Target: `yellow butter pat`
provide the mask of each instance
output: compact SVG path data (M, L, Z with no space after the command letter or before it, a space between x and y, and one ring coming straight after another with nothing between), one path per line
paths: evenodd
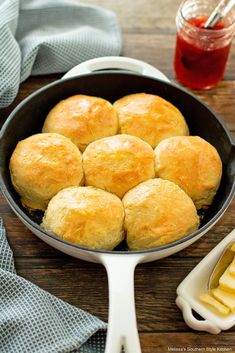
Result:
M224 273L220 278L219 280L219 284L222 289L235 294L235 276L230 273L230 266L229 266Z
M235 253L235 244L234 242L230 248L230 250L234 251Z
M229 271L231 275L235 276L235 255L233 259L233 260L229 267Z
M230 309L224 305L222 304L211 295L211 292L200 293L199 299L204 303L210 306L210 308L214 310L217 314L223 315L227 315L230 313Z
M225 291L219 287L212 290L212 294L215 298L216 299L226 306L232 311L234 311L235 309L235 293L232 293Z

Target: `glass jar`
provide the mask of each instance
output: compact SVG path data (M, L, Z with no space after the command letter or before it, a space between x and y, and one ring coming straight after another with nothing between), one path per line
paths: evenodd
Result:
M181 4L176 16L177 33L174 66L176 76L178 80L188 87L195 89L207 89L212 87L223 77L226 63L228 56L235 28L235 14L232 10L227 16L211 29L207 29L203 28L206 21L218 3L218 0L185 0Z

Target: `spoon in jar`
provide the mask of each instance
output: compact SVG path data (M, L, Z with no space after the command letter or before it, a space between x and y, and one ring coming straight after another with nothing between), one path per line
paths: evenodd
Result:
M207 20L204 26L204 28L208 29L211 28L217 24L220 20L226 16L235 4L235 0L221 0L214 10L213 11Z
M232 262L234 257L235 257L235 242L230 242L223 252L215 266L210 276L208 283L208 289L212 289L217 287L219 284L219 280L222 275L227 268Z

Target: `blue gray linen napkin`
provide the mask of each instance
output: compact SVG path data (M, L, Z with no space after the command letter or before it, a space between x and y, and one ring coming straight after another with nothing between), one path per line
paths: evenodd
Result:
M5 230L0 217L0 353L92 353L103 353L105 342L105 330L108 326L96 317L62 301L16 274L14 264L13 255L6 238Z
M86 60L93 58L102 56L119 55L121 50L121 36L116 16L110 11L94 6L80 3L78 0L0 0L0 108L6 107L13 101L17 94L20 83L28 78L30 74L36 75L63 72L67 71L76 65Z

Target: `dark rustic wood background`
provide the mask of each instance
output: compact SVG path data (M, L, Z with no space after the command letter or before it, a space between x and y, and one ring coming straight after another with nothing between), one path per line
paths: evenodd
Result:
M169 351L169 347L184 348L189 351L198 348L210 348L213 352L221 348L225 351L235 351L235 328L215 336L205 333L198 333L187 327L182 318L182 314L175 305L176 291L177 286L197 263L225 236L235 228L235 202L233 202L218 224L201 239L186 249L177 254L162 260L138 266L135 275L136 302L138 325L143 353L163 353ZM69 303L88 311L107 321L108 309L108 297L107 278L104 268L100 265L89 263L74 259L55 250L44 243L31 233L18 219L12 212L3 197L0 194L0 214L4 220L9 241L14 253L16 266L18 274L22 276ZM143 60L155 66L164 72L168 77L174 81L173 60L175 41L175 15L180 2L176 0L88 0L84 3L99 5L115 11L119 18L123 34L123 55ZM235 48L233 44L231 51L224 79L213 89L206 91L194 91L196 95L210 105L224 120L234 136L235 126ZM2 124L15 105L31 93L50 82L58 79L60 74L40 77L32 77L22 84L16 100L10 107L1 112L0 123Z

